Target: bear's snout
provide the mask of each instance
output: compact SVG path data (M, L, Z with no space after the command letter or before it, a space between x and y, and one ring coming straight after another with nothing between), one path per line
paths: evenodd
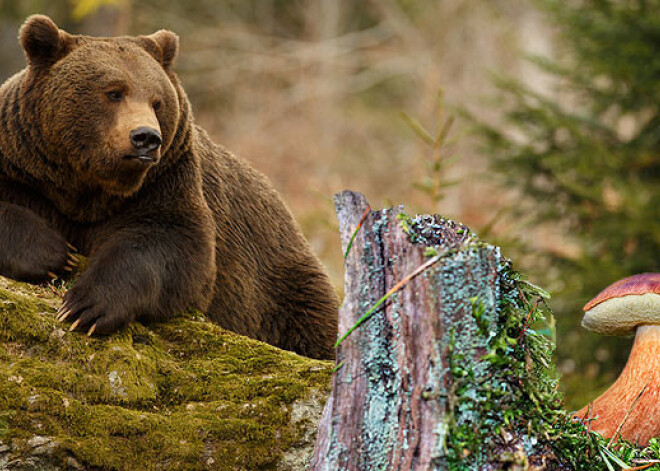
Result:
M138 152L140 154L152 152L160 147L162 143L162 138L159 131L149 127L143 126L130 131L130 141L132 145Z
M145 167L157 164L160 159L163 143L163 136L156 113L149 101L144 99L127 97L115 107L116 112L113 124L107 138L107 147L111 155L121 158L126 166L122 171L144 171Z

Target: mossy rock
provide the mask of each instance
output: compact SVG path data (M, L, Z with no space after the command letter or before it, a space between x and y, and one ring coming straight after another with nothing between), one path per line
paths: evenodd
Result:
M56 288L17 283L0 277L0 469L40 469L193 470L202 469L233 470L303 469L307 458L311 455L317 422L330 389L332 363L308 359L226 331L195 313L186 314L169 322L147 326L136 323L110 337L90 338L82 334L67 332L68 325L58 323L53 315L62 301Z

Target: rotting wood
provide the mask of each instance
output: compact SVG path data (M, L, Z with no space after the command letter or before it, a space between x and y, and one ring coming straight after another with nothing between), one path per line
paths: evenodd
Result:
M467 405L458 417L455 413L455 358L460 358L460 367L477 382L489 380L487 353L492 352L490 341L497 330L502 301L516 304L520 293L526 308L537 309L540 298L530 303L516 287L503 292L508 264L498 248L479 241L466 226L435 216L404 216L402 207L373 212L362 194L346 191L334 197L344 251L351 245L346 256L345 296L339 318L339 342L331 396L324 409L310 470L406 470L449 469L447 443L451 426L463 426L479 419L475 408ZM556 461L549 448L523 450L523 437L493 426L490 446L501 451L498 459L511 464L510 469L563 469L555 466L546 468L547 464ZM512 342L521 343L528 327L522 319ZM542 467L527 468L535 454ZM501 469L496 465L477 469Z

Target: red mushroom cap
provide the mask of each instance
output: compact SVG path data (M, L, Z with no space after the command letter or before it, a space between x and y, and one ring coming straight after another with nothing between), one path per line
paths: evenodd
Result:
M606 288L584 306L583 310L587 311L599 304L610 299L620 297L631 295L641 295L651 293L660 295L660 273L644 273L625 278L614 283Z
M582 326L595 332L608 335L629 335L634 334L636 328L641 325L660 325L660 273L646 273L629 277L612 284L600 293L584 307L585 314L582 320Z

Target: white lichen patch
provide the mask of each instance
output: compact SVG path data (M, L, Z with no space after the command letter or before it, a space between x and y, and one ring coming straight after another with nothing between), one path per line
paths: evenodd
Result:
M306 469L305 468L312 455L317 432L316 427L310 427L310 424L318 424L321 418L324 406L327 399L327 394L317 391L313 391L307 398L299 399L289 406L292 426L296 427L302 430L302 434L297 443L284 453L278 465L277 469L283 471L293 471Z

